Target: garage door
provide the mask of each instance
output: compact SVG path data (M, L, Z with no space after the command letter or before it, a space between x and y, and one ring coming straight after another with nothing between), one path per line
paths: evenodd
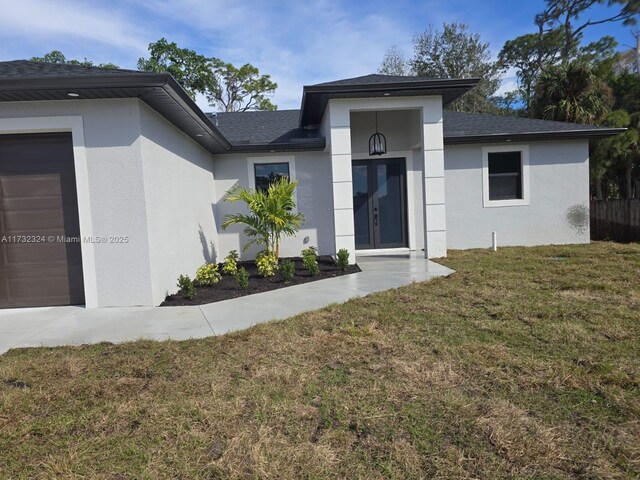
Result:
M71 134L0 135L0 308L15 307L84 304L84 297L75 175Z

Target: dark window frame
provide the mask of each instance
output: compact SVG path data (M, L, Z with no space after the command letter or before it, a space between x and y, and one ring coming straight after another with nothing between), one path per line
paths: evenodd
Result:
M487 152L487 156L488 194L488 198L490 202L512 201L520 201L525 200L524 195L524 155L522 150L515 149L510 151L491 151ZM492 195L492 179L508 179L514 177L515 183L514 194L509 196L498 196ZM506 171L491 172L492 168L492 160L496 162L500 161L504 162L506 156L518 154L517 167L514 169L507 168ZM494 170L504 170L504 166L501 168L494 168ZM493 187L494 190L498 187Z
M254 163L253 165L254 185L256 190L265 191L267 187L263 187L263 182L258 182L258 168L270 167L277 166L286 165L286 177L291 182L291 166L289 161L285 161L283 162L268 162ZM281 177L285 175L277 174ZM262 177L265 175L259 175Z

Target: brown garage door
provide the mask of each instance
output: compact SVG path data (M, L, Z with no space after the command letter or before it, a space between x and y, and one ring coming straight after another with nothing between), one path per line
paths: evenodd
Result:
M71 134L0 135L0 308L15 307L82 304L84 299L80 242L63 241L61 237L79 239L79 227L73 153Z

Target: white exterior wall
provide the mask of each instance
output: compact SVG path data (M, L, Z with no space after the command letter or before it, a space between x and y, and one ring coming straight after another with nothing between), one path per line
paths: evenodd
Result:
M173 293L177 290L176 281L179 274L186 274L193 278L198 267L203 264L216 261L217 230L214 218L215 188L212 155L198 144L145 104L140 102L141 141L151 277L152 304L156 305L162 302L168 293Z
M240 203L233 204L223 201L227 191L237 183L244 187L250 187L253 183L253 162L271 163L282 162L290 162L290 172L293 178L299 182L296 192L297 209L305 215L305 222L297 236L286 238L281 246L280 256L299 256L302 249L315 245L321 255L334 254L334 236L330 160L326 152L306 152L298 153L245 154L216 155L213 164L216 186L215 190L214 209L218 230L218 258L222 259L231 250L237 250L244 259L254 258L255 254L263 248L254 246L246 252L241 251L247 240L243 232L244 227L240 225L230 226L227 230L223 230L221 225L226 215L246 211Z
M487 145L447 146L444 152L445 164L447 236L447 247L453 249L482 248L490 247L492 243L492 231L497 232L498 246L526 246L550 244L588 243L590 238L589 225L589 191L588 140L574 140L568 141L529 142L529 205L493 207L483 207L483 196L482 148Z

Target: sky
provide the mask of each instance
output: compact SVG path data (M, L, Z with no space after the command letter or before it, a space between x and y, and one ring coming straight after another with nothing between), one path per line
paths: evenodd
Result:
M0 18L0 61L31 58L58 49L69 58L88 59L98 63L114 63L123 68L135 68L139 57L146 56L148 44L163 37L207 56L214 56L237 65L251 63L263 73L270 74L279 87L271 99L280 109L299 108L303 85L375 73L385 52L393 44L409 58L412 51L412 37L430 26L454 21L466 23L489 44L493 55L497 56L505 41L535 30L532 19L544 6L544 0L370 0L51 0L0 0L3 12ZM630 28L617 24L604 24L586 30L585 40L595 40L606 34L614 35L623 50L635 43ZM599 6L588 13L595 20L614 11L605 6ZM499 94L513 89L513 73L508 71ZM196 101L206 111L213 110L202 97Z

